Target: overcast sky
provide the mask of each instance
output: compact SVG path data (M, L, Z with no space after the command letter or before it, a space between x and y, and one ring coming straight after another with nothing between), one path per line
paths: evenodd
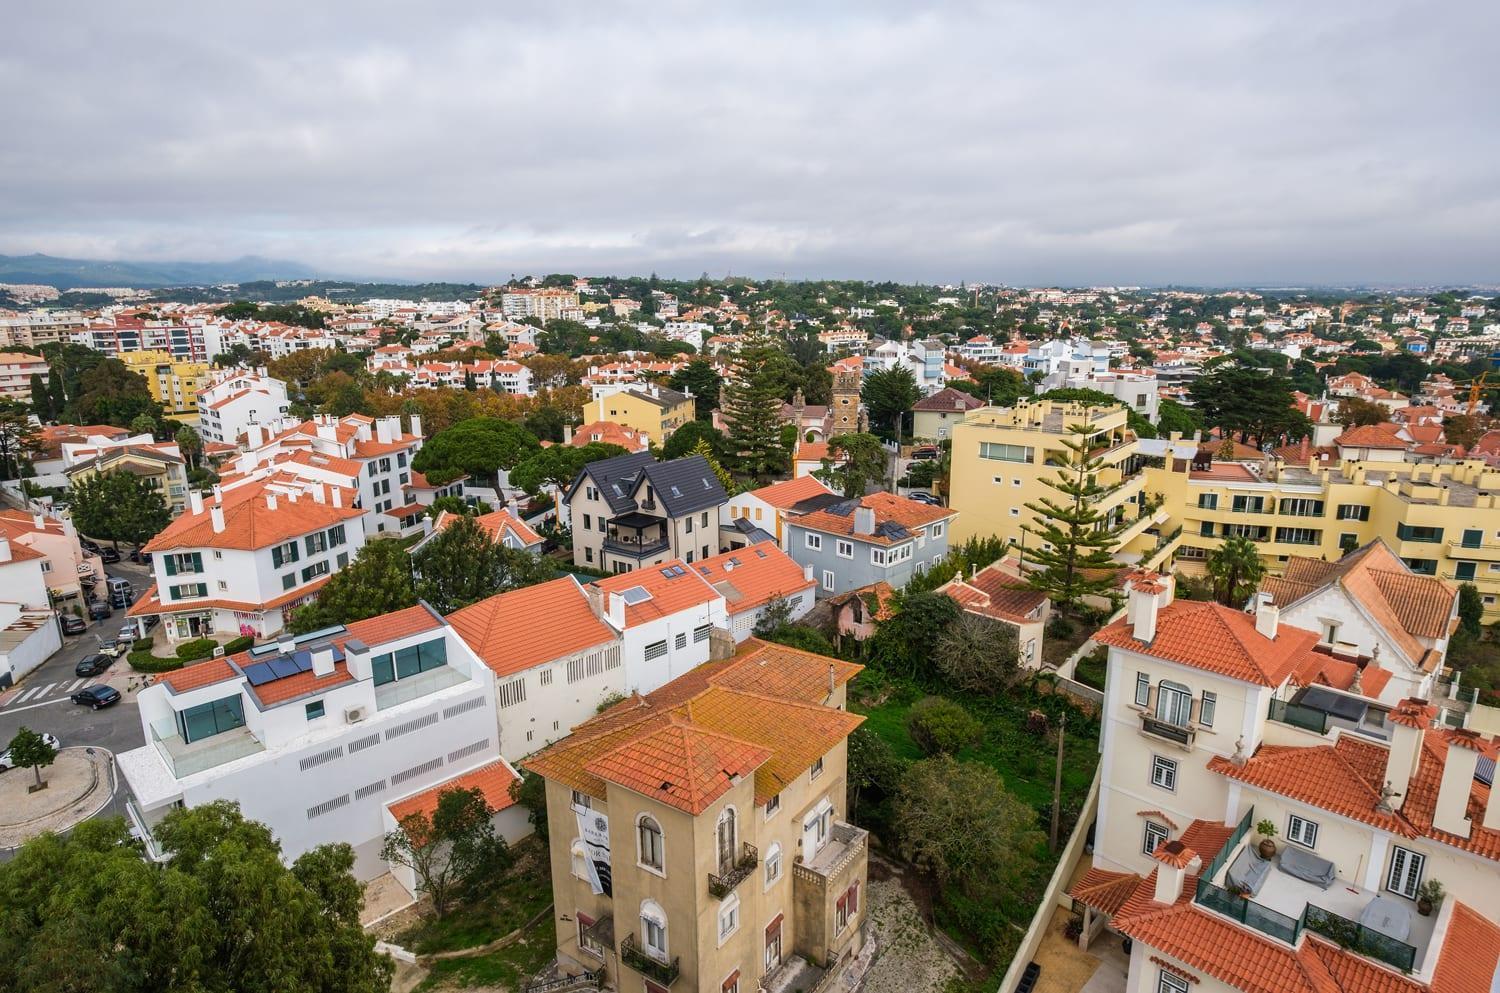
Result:
M408 2L174 3L7 0L0 57L0 250L101 258L219 260L254 252L348 275L490 280L533 271L774 275L1019 283L1500 283L1500 3L1490 0L1234 3L1215 0L1019 4L558 2L544 4Z

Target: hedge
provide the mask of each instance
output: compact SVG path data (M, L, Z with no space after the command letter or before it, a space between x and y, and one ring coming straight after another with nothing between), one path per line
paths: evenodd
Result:
M242 636L242 637L234 639L224 645L224 655L232 655L241 652L253 646L255 639L251 636Z
M153 642L150 638L136 643L127 657L127 661L134 670L144 673L161 673L175 670L185 666L185 660L178 658L162 658L154 656L151 650Z
M217 642L210 638L199 638L182 643L177 647L176 654L179 659L185 662L203 659L211 656L217 646Z

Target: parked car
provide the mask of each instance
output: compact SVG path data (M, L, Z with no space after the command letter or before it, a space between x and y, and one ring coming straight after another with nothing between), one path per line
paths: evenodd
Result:
M86 551L97 556L101 551L101 547L95 542L87 538L80 538L80 546Z
M114 564L119 562L121 557L118 551L111 547L105 547L100 550L99 555L102 561L106 564Z
M76 635L84 633L87 628L87 624L84 619L73 615L68 614L61 616L61 624L63 633L67 635Z
M150 565L152 561L152 557L151 553L146 553L138 549L131 551L129 557L130 561L145 565Z
M11 751L8 749L0 753L0 773L7 771L13 767ZM60 741L56 736L49 733L43 733L41 736L46 743L54 749L60 748Z
M934 506L942 506L941 500L929 492L923 491L914 491L907 494L908 498L914 501Z
M122 657L128 653L129 649L129 643L116 640L101 641L99 654L105 655L112 659L116 659Z
M111 617L113 612L109 604L102 601L95 601L90 603L88 607L89 615L92 620L102 620Z
M71 701L80 705L87 705L96 710L118 703L121 698L120 692L112 687L100 684L88 687L71 695Z
M938 459L941 455L941 449L937 446L921 446L913 449L910 457L914 461L925 461Z
M93 677L106 671L113 662L113 657L105 654L95 653L86 656L75 665L75 675L79 677Z
M134 621L127 621L121 628L117 636L117 640L124 644L129 645L137 639L137 627Z

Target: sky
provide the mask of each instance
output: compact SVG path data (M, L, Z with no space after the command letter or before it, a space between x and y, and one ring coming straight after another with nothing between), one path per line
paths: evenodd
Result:
M333 275L489 281L542 272L978 281L1018 284L1365 285L1500 283L1500 9L1494 0L1235 2L1224 0L998 3L637 2L468 3L318 0L217 3L8 0L0 59L0 253L148 260L220 261L246 254L296 260Z

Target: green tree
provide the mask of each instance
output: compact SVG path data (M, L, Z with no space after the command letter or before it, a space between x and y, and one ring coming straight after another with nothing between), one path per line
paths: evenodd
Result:
M1234 536L1224 540L1220 547L1210 552L1207 561L1207 569L1214 582L1215 599L1228 606L1242 606L1255 590L1266 571L1255 543L1243 536Z
M142 413L135 416L131 421L128 430L135 435L144 434L153 436L156 428L156 420L150 414Z
M57 750L39 733L22 725L8 744L11 765L17 768L29 768L33 771L37 788L44 786L41 774L42 768L51 765L56 758Z
M1222 364L1195 380L1189 390L1195 407L1207 425L1238 436L1242 442L1254 441L1257 445L1294 441L1311 433L1311 425L1306 416L1294 408L1290 383L1286 378L1261 369L1249 368L1235 364Z
M486 879L495 879L509 864L510 856L506 843L495 831L492 819L494 813L480 789L449 788L439 792L436 806L430 815L424 810L417 810L402 817L396 830L386 836L381 855L386 861L411 868L421 889L432 901L435 914L440 919L446 915L456 895L481 884Z
M175 432L174 440L190 468L196 468L198 459L204 451L204 444L201 437L195 428L190 425L184 425Z
M117 550L121 540L139 547L166 527L171 519L171 514L159 491L146 480L123 470L94 474L74 481L70 491L70 507L74 524L80 532L94 538L112 541Z
M1481 594L1473 583L1463 583L1459 585L1458 611L1461 627L1471 635L1477 637L1481 632L1481 625L1484 607Z
M13 399L0 397L0 480L18 479L28 473L28 465L41 450L41 437L24 404Z
M549 580L554 577L554 569L536 556L521 550L508 548L497 542L470 517L464 516L452 521L413 556L412 567L416 577L416 593L441 613L446 614L495 594Z
M581 447L566 445L555 445L539 450L517 465L509 474L510 484L534 495L540 494L548 485L563 489L570 485L585 465L591 462L628 453L622 446L600 442L593 442Z
M765 331L752 331L746 337L732 365L730 375L722 390L722 412L728 428L728 443L737 471L760 482L768 481L772 475L786 470L788 454L780 442L782 401L776 369L777 356L785 357Z
M1340 401L1336 413L1336 422L1348 429L1356 426L1381 424L1388 420L1386 409L1378 404L1359 397L1351 397Z
M1042 566L1027 577L1030 586L1048 594L1059 605L1073 605L1086 595L1101 595L1112 589L1114 562L1111 552L1122 525L1112 522L1108 513L1098 509L1098 505L1108 494L1110 489L1097 481L1103 462L1088 455L1094 434L1084 425L1072 425L1063 444L1067 452L1057 470L1057 478L1042 481L1059 495L1055 499L1049 495L1025 505L1035 516L1033 523L1023 524L1021 529L1036 540L1022 546L1022 560Z
M432 484L441 485L466 474L490 486L498 485L497 472L515 468L521 461L540 450L537 438L519 424L493 417L478 417L462 421L434 435L412 460L413 469L424 474Z
M680 458L691 453L697 448L699 441L707 441L716 458L723 458L729 451L728 441L723 433L705 421L691 421L674 430L662 447L661 457L664 461Z
M154 424L161 418L162 408L151 396L146 380L116 359L106 358L83 374L79 381L79 393L70 403L66 416L73 422L84 424L107 424L120 427L129 427L139 415L148 415Z
M892 816L898 836L898 849L905 858L931 873L943 888L953 886L972 897L988 896L1018 888L1029 873L1045 839L1036 824L1035 811L1006 790L1002 777L989 766L974 762L960 762L945 754L912 764L901 781Z
M563 411L555 406L548 404L533 408L523 420L523 426L541 441L549 441L560 445L564 440L567 419Z
M322 846L302 855L289 868L266 826L243 819L235 803L222 801L168 813L154 831L167 859L160 864L143 858L124 817L86 820L65 835L46 833L27 842L11 860L0 867L0 989L47 993L94 990L127 993L378 993L388 990L393 966L359 925L360 886L350 873L355 859L349 845Z
M335 573L319 592L315 601L296 609L289 627L295 633L307 633L322 628L377 616L414 605L417 600L410 557L399 541L371 540L363 546L348 567Z
M982 740L984 729L979 720L960 704L940 696L929 696L918 701L909 708L905 722L908 733L926 755L951 754L976 745Z
M878 802L895 794L905 766L888 741L867 726L860 726L849 736L847 750L847 779L849 794L849 819L859 824L859 810L873 802Z
M884 437L894 437L900 431L902 421L906 414L921 397L921 392L911 371L902 364L889 369L877 371L865 378L862 389L862 399L867 409L872 427Z
M670 377L669 384L673 389L690 393L694 396L696 418L701 421L710 420L713 411L719 407L722 378L712 363L701 356L690 361Z
M546 782L544 778L534 773L522 771L521 778L511 784L509 791L511 798L528 811L528 820L539 839L544 843L548 841L548 821L546 791Z
M45 423L55 420L56 414L52 405L52 398L46 380L41 374L34 373L30 376L29 385L29 393L33 411L40 422Z
M879 438L872 434L862 433L836 435L829 443L830 458L824 459L821 468L813 473L820 480L836 488L844 497L863 497L873 484L878 484L885 480L889 467L889 457ZM841 463L834 462L840 456L844 457Z
M941 632L935 645L934 656L939 670L948 684L959 690L982 695L995 695L1014 681L1020 671L1018 638L1015 627L966 612Z
M1462 446L1466 448L1472 448L1489 428L1477 415L1457 414L1448 417L1443 423L1444 438L1448 443Z
M1170 399L1163 399L1159 405L1157 426L1161 437L1177 431L1181 436L1190 438L1196 432L1201 431L1202 427L1201 419L1195 410Z
M890 672L911 677L926 675L932 648L943 631L957 620L961 610L948 595L930 592L921 592L900 597L893 617L880 624L870 642L871 657Z

